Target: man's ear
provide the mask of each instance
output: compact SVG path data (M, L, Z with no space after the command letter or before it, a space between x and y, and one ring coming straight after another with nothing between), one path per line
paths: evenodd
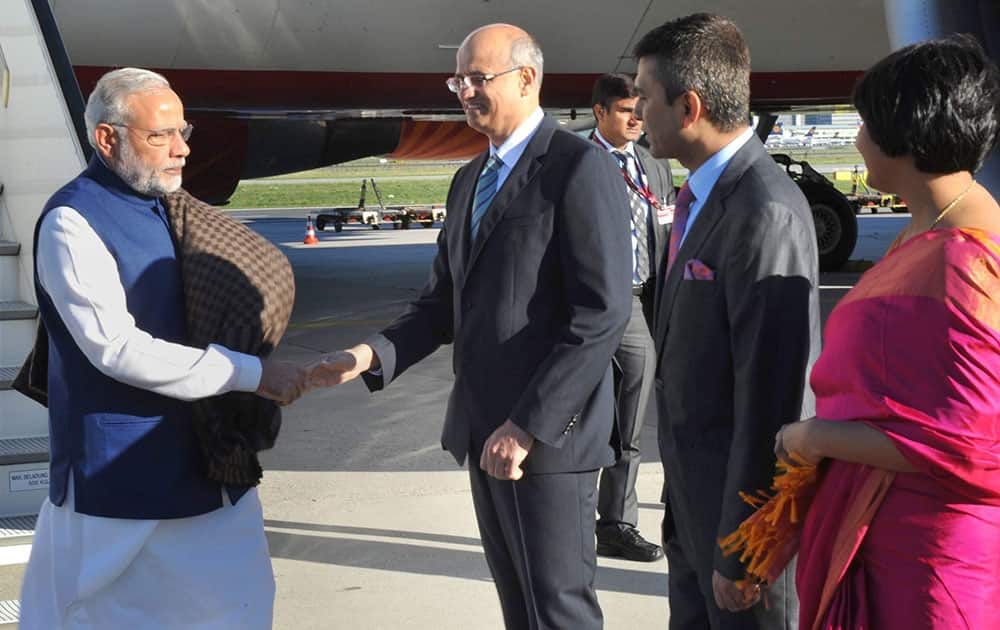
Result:
M521 87L521 96L527 96L537 83L538 76L537 69L531 66L525 66L520 69L519 76Z
M94 133L96 145L95 148L104 160L109 160L113 152L118 143L122 140L117 131L112 125L105 123L99 123L95 129Z
M683 114L681 122L682 128L689 126L705 116L704 105L696 91L689 90L680 95L679 98L683 107Z
M592 110L594 114L595 118L598 122L602 122L606 115L606 111L604 107L599 103L592 105Z

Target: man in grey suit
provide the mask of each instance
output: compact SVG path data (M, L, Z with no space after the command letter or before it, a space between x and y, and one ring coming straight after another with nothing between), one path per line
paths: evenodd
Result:
M782 424L814 415L814 402L806 377L820 349L817 246L810 210L802 193L774 163L748 126L750 54L738 28L724 17L698 13L664 24L645 35L636 46L638 107L654 157L676 157L691 173L676 200L668 257L658 286L654 336L657 354L655 386L668 509L664 521L665 550L669 566L670 628L796 628L798 607L790 569L772 585L767 608L758 589L736 585L745 574L737 556L724 556L717 543L752 512L737 493L768 488L774 471L773 438Z
M659 546L644 539L638 531L638 503L635 486L641 456L640 436L652 387L655 352L651 334L657 263L662 261L667 249L669 234L668 207L674 200L673 181L668 161L654 160L647 150L636 143L642 133L643 124L633 115L637 96L632 78L624 74L604 74L596 80L592 93L592 108L598 124L590 139L615 156L622 174L622 182L630 201L632 260L632 314L621 343L615 353L616 412L621 444L621 456L615 464L601 470L598 494L597 554L648 563L664 556Z
M613 462L618 446L613 426L612 358L629 318L631 273L627 202L621 176L611 157L590 141L562 130L538 108L543 60L538 44L520 28L499 23L471 32L458 51L456 72L447 85L457 94L471 127L489 137L490 148L456 173L447 198L448 211L428 285L403 314L368 342L329 357L324 385L362 375L371 390L379 389L444 343L454 343L455 384L447 408L441 444L462 464L468 456L473 500L485 554L498 591L506 627L516 629L600 629L604 623L593 585L596 568L594 535L597 471ZM489 622L470 621L470 627L488 627Z

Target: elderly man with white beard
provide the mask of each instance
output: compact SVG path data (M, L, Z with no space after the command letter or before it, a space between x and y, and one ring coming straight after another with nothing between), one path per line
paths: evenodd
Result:
M181 273L162 198L180 188L192 126L185 121L182 102L164 77L143 69L125 68L103 75L88 100L85 116L94 157L82 173L52 196L39 219L35 242L35 281L41 319L48 332L48 397L51 451L49 496L42 506L22 592L22 629L97 628L270 628L275 588L256 488L223 484L206 476L192 417L192 401L229 392L251 392L286 405L305 390L306 372L302 367L240 353L215 344L200 349L188 343Z

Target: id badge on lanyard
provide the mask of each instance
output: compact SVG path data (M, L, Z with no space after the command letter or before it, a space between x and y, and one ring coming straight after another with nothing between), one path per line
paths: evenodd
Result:
M669 205L661 205L656 208L656 217L658 225L672 225L675 211L675 207L674 203Z

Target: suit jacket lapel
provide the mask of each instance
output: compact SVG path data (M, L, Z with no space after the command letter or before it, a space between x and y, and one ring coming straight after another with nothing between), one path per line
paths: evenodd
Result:
M694 222L688 229L678 253L675 263L662 282L662 288L657 297L658 310L656 320L656 339L663 340L667 332L667 326L677 292L683 279L683 271L686 261L694 257L727 211L725 201L733 188L753 162L767 155L757 138L751 138L732 158L712 189Z
M476 240L471 243L471 249L466 267L466 272L474 265L488 238L512 202L518 195L537 174L541 168L541 160L547 152L551 137L558 125L554 120L546 116L536 132L529 141L524 151L503 184L480 222Z
M455 277L455 284L459 287L463 287L467 271L467 261L470 251L470 222L471 206L479 176L490 153L486 152L471 162L467 170L461 175L463 179L457 182L454 187L454 203L447 209L449 217L454 213L454 222L449 225L453 226L454 232L448 235L449 245L449 262Z

